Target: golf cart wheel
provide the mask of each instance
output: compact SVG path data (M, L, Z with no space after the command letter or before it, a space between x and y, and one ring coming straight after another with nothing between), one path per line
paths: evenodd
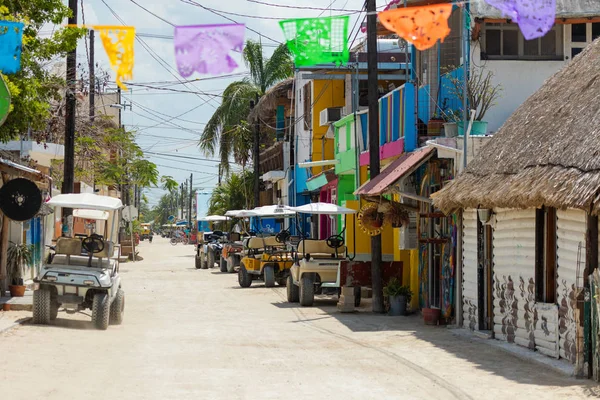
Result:
M227 258L227 272L231 273L235 272L235 268L236 264L235 261L235 257L232 255Z
M293 279L291 275L290 274L287 278L286 286L287 286L286 290L287 292L287 301L291 303L295 303L299 302L299 287L294 284Z
M196 256L195 259L195 268L197 269L201 269L202 266L201 259L199 256Z
M51 292L46 288L42 287L39 289L34 291L33 298L33 324L48 324L51 318Z
M245 288L246 288L250 287L252 282L252 278L248 273L244 265L242 264L239 269L238 274L238 279L240 287Z
M110 310L110 305L109 298L107 293L98 293L93 296L92 315L92 322L97 329L104 330L108 329Z
M224 273L228 272L227 261L226 259L221 256L220 259L219 263L220 267L220 272Z
M315 292L314 283L310 277L302 277L300 281L299 296L299 301L302 306L312 306L314 302L314 298Z
M55 298L51 298L50 313L50 320L52 321L56 320L58 313L59 305L56 300Z
M177 239L173 237L173 238L170 239L170 244L174 246L177 245Z
M269 265L264 267L263 272L264 278L264 282L266 287L274 287L275 285L275 273L273 265Z
M201 252L200 255L200 259L201 269L207 269L208 267L208 265L206 259L206 254L203 252Z
M215 261L215 257L214 250L210 248L208 249L207 260L207 264L208 268L214 268Z
M125 303L125 297L123 289L119 289L113 302L110 307L109 323L114 325L118 325L122 324L123 320L124 309Z
M355 307L359 307L361 303L361 299L362 293L361 288L360 286L356 286L355 288L354 286L355 306Z

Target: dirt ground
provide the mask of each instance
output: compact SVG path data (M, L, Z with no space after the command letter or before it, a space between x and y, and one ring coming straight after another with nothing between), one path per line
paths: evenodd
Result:
M121 268L126 294L125 324L100 331L92 329L89 316L60 314L51 326L24 325L0 334L4 365L0 393L7 399L83 399L100 398L123 399L301 399L321 397L328 399L574 399L594 396L598 391L590 381L568 378L539 366L522 361L498 349L476 342L457 337L445 328L423 326L419 317L395 318L364 313L340 314L335 310L335 300L320 300L313 309L285 303L285 288L268 289L257 284L248 289L239 289L236 275L219 273L217 269L195 271L193 246L170 246L165 239L156 238L152 244L144 242L139 249L145 261L122 264Z

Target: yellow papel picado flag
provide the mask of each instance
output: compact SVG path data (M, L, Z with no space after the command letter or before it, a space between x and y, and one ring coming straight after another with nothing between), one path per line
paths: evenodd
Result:
M110 26L96 25L92 28L98 31L112 68L116 74L116 83L122 90L128 90L122 81L132 79L133 75L134 57L135 27L129 26Z

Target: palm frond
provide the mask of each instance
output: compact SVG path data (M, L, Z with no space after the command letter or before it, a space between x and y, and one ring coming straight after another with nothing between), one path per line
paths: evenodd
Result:
M266 90L266 88L263 88L264 75L264 71L263 48L261 43L249 39L246 43L243 54L244 62L246 66L250 71L250 76L252 81L256 86L261 87L262 91Z
M265 72L264 72L266 88L268 88L279 82L292 76L293 76L294 65L292 56L286 44L282 44L277 47L270 58L265 62Z

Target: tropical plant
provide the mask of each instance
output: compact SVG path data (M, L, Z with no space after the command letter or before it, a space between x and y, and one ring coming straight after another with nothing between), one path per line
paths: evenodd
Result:
M11 242L7 252L7 273L13 285L23 285L23 266L32 264L33 258L33 246L24 244L15 244Z
M494 75L492 71L487 71L482 68L473 68L469 75L466 93L468 105L469 109L476 110L475 120L482 121L487 112L496 104L495 102L499 99L502 91L502 86L499 84L494 84L492 81ZM452 84L451 90L455 96L459 99L462 105L465 94L465 87L462 80L452 75L447 75Z
M400 282L397 278L391 278L386 286L384 287L383 292L385 296L390 297L402 296L406 297L407 303L411 301L412 296L412 292L409 286L402 286Z
M0 7L0 19L4 20L25 22L25 27L23 33L21 63L21 69L15 74L2 76L6 82L12 97L12 103L11 110L5 122L0 128L0 140L5 141L9 140L27 132L30 127L32 131L45 131L51 115L51 108L49 104L60 99L64 93L65 85L64 79L52 73L48 65L58 57L65 57L67 52L75 48L77 44L77 39L85 35L86 29L68 28L64 27L64 20L72 13L63 0L28 0L26 1L3 1ZM50 36L42 37L39 32L51 23L55 28Z
M251 208L253 201L253 173L247 171L238 174L234 173L230 174L224 183L214 189L209 200L209 207L208 214L224 215L224 213L230 210L247 209Z
M179 184L174 180L172 176L162 176L161 178L162 188L166 190L170 193L176 192L179 188Z
M223 100L208 122L200 138L199 146L207 154L213 156L218 153L221 161L223 173L229 173L229 161L232 156L235 162L245 166L252 157L252 130L247 121L250 110L250 102L255 101L266 92L269 87L293 75L293 61L287 46L283 44L276 48L270 58L265 58L263 54L263 47L261 43L248 40L243 52L243 58L250 74L249 78L230 84L223 93Z

